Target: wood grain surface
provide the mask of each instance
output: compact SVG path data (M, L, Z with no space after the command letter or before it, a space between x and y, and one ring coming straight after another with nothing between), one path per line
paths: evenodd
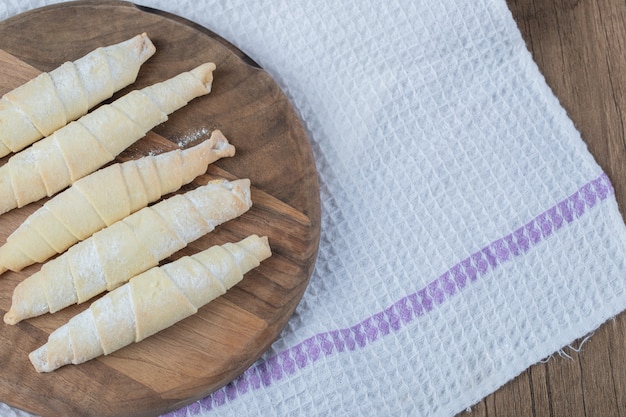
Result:
M180 193L215 178L251 178L253 207L240 218L230 221L171 257L167 261L205 249L212 245L238 240L252 233L268 236L273 256L247 275L242 282L223 296L199 310L197 314L150 338L109 355L78 366L69 365L49 374L37 374L28 360L27 354L45 342L49 333L89 305L74 306L57 313L27 320L15 326L2 325L0 340L0 401L41 416L155 416L180 407L204 396L234 379L265 351L279 334L301 298L313 268L319 242L320 210L317 176L309 143L300 121L282 92L266 72L235 48L216 35L180 18L120 2L76 2L33 10L0 23L0 95L41 72L50 71L65 61L75 59L100 46L115 43L146 31L157 47L157 53L142 67L136 83L116 94L114 99L129 91L163 80L208 61L217 65L211 94L194 100L120 155L120 161L169 150L179 146L188 147L208 138L211 129L219 128L236 148L237 156L219 161ZM9 308L13 289L18 282L39 269L41 265L34 265L19 273L8 272L0 278L0 315ZM0 244L31 213L46 200L0 215Z
M622 215L626 217L626 0L508 0L508 4L530 51L546 80L580 131L591 152L612 181ZM564 348L562 354L557 354L532 367L460 416L467 417L505 416L514 417L607 417L626 416L626 312L603 325L588 338L583 338Z

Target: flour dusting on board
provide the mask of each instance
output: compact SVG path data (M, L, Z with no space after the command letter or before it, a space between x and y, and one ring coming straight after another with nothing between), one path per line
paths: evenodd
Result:
M205 127L203 127L186 135L180 138L175 141L179 147L184 147L191 143L196 141L201 138L210 134L210 131Z

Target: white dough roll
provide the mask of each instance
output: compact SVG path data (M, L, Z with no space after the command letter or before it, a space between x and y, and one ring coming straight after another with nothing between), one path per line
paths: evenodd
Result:
M147 35L143 33L121 43L98 48L73 62L67 62L50 72L41 74L4 95L0 101L0 157L20 150L85 114L94 106L135 81L142 64L154 54L156 49Z
M48 342L28 355L37 372L50 372L67 364L79 364L99 356L109 354L134 342L138 342L196 313L200 308L221 295L238 283L246 273L272 255L267 238L253 235L241 241L213 247L194 255L185 257L161 267L156 267L134 277L129 282L93 302L89 308L75 316L49 336Z
M59 253L62 253L74 244L87 238L96 232L131 214L166 195L175 191L206 171L207 165L223 157L229 157L235 155L235 149L220 131L216 130L211 135L209 139L193 147L184 150L178 149L161 154L110 165L80 179L69 188L55 196L27 218L7 239L6 243L0 247L0 274L7 270L18 271L34 263L40 263Z
M95 171L112 160L126 148L144 136L151 129L167 120L169 114L179 109L195 98L210 93L215 66L213 63L206 63L191 71L182 73L170 79L139 90L135 90L121 97L110 104L104 105L59 129L49 136L16 154L0 169L0 214L13 209L55 194L85 176Z
M135 275L155 266L161 261L212 230L218 225L241 215L251 207L250 182L247 178L235 181L217 180L185 193L179 194L140 210L96 233L87 239L73 246L66 252L44 264L41 269L18 284L13 292L11 309L3 316L6 324L15 324L24 319L49 312L53 313L73 304L82 303L103 292L113 290Z

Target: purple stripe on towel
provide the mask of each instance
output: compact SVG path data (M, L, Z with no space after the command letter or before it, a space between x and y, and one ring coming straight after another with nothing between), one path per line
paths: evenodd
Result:
M574 221L599 202L612 195L614 191L607 174L603 174L596 179L586 184L573 194L509 234L495 241L459 262L425 287L397 301L384 310L350 327L319 333L291 347L252 366L234 381L211 395L180 410L168 414L162 417L179 417L198 414L203 410L212 409L251 391L268 386L289 376L325 357L347 351L357 350L403 327L442 304L485 274L506 262L523 255L543 240L551 236L564 226Z

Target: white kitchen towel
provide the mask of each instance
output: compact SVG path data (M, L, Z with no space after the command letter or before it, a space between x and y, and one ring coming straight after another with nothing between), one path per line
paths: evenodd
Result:
M319 171L323 217L319 257L307 291L285 330L265 355L232 384L201 400L167 416L451 416L474 404L533 364L575 340L626 308L625 227L616 204L611 183L590 154L576 129L544 80L526 48L504 0L392 0L388 1L336 0L250 1L246 0L144 1L138 3L184 16L224 36L268 70L290 99L307 127ZM0 19L52 2L11 0L0 5Z

